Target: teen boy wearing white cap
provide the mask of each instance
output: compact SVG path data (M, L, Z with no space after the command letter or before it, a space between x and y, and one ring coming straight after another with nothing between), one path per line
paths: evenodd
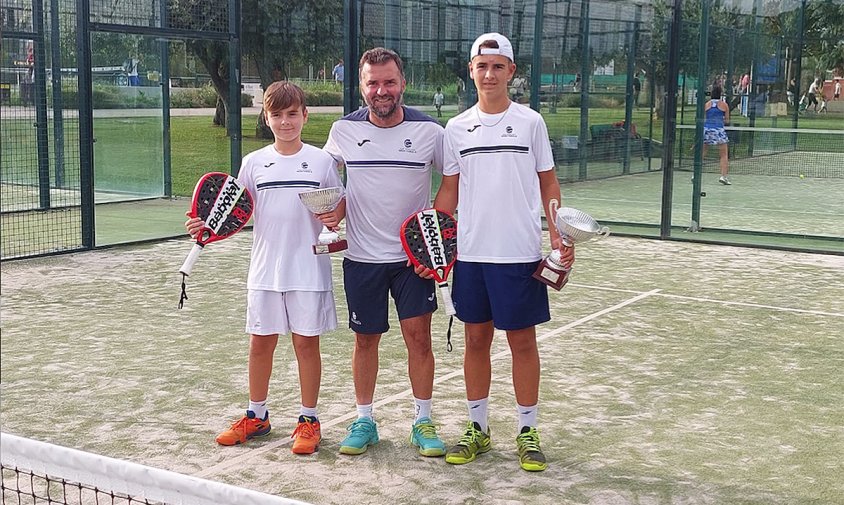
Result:
M529 108L512 102L508 95L508 84L516 70L512 46L507 38L497 32L479 36L471 48L469 72L478 90L479 103L449 121L445 129L443 182L435 200L435 207L450 212L459 211L458 241L460 253L454 271L452 293L458 318L465 323L464 375L466 386L469 420L465 434L446 454L446 462L454 464L468 463L491 448L487 409L491 378L490 349L495 328L505 330L512 356L512 374L519 415L519 432L516 439L521 469L539 472L548 468L536 428L540 369L535 326L551 319L546 286L531 277L541 259L542 232L540 216L543 208L550 223L555 218L547 214L550 201L561 199L546 125L540 115ZM566 266L574 262L574 250L563 246L554 226L549 226L552 248L561 250Z

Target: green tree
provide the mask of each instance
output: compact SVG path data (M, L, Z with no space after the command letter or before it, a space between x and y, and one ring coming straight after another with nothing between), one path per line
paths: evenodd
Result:
M837 76L844 76L844 4L831 0L807 1L804 15L803 48L803 69L810 72L809 80L816 75L821 76L826 70L832 70ZM787 40L797 41L799 28L800 3L795 10L781 0L781 11L779 15L766 19L766 23L770 32Z
M242 0L241 53L254 61L264 90L271 82L288 78L286 69L293 65L338 58L342 53L343 43L342 32L342 0ZM225 125L228 114L229 54L227 43L203 40L186 42L188 49L205 68L218 95L217 110L213 124ZM199 19L204 25L225 25L228 14L215 3L202 0L174 0L170 5L170 27L194 28ZM265 138L273 138L261 113L255 132Z
M338 59L343 54L342 16L343 8L342 0L243 0L242 53L252 58L256 65L262 88L266 89L272 82L288 78L287 69L290 65ZM257 119L256 135L263 138L272 138L272 134L266 123L262 112Z

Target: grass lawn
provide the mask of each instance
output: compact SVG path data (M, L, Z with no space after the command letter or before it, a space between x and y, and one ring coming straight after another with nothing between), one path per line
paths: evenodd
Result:
M160 117L95 118L95 182L97 190L156 196L163 193L163 145ZM212 126L210 117L171 117L172 189L174 196L191 195L196 182L202 174L212 171L228 171L230 167L230 143L223 128ZM3 119L0 133L4 154L0 160L3 181L37 184L36 158L29 153L36 150L35 131L29 118ZM555 114L544 108L542 112L552 138L580 134L580 110L576 108L558 108ZM78 188L78 121L65 120L65 185ZM332 123L338 118L338 114L311 114L303 132L305 142L321 147L325 142ZM267 145L269 141L255 137L256 115L247 115L242 118L242 151L244 155ZM624 108L594 108L589 111L588 125L615 123L624 119ZM800 117L801 128L842 129L841 117L821 117L808 115ZM633 121L640 136L649 137L648 108L638 108L633 111ZM662 120L655 120L650 136L659 141L662 137ZM55 163L52 123L48 128L51 165ZM771 118L760 118L756 125L761 127L772 127ZM443 124L454 115L455 111L444 111ZM693 112L687 111L685 123L693 122ZM777 126L784 127L790 121L781 118ZM55 168L51 166L51 177L55 180ZM736 118L746 124L747 118Z
M209 117L172 117L171 122L172 184L174 195L191 195L196 182L202 174L212 170L225 171L229 164L229 143L223 128L213 126ZM558 108L555 114L543 109L543 115L547 123L550 137L558 138L564 135L577 135L580 127L580 109ZM339 117L335 114L311 114L303 132L303 140L308 143L320 147L325 143L332 123ZM267 145L269 141L255 137L256 115L247 115L242 117L242 155L246 154ZM624 109L591 109L588 124L610 124L624 119ZM801 117L801 128L841 129L841 118ZM648 136L648 109L641 108L634 111L633 120L640 135ZM662 119L654 122L652 138L662 140ZM756 124L761 127L771 127L771 118L761 118ZM444 112L441 120L443 124L456 114L452 111ZM778 126L783 127L782 120Z
M230 144L224 128L212 126L210 117L171 117L172 186L174 195L188 195L192 194L196 181L204 174L210 171L228 171L230 163ZM324 145L331 126L338 116L334 114L311 114L303 132L303 140L307 143L320 147ZM242 154L245 155L269 144L270 140L256 138L255 131L257 116L253 115L242 116Z

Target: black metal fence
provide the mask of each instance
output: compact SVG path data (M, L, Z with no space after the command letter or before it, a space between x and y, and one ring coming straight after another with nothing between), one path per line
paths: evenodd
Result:
M96 239L99 226L128 229L149 219L141 214L127 218L130 212L116 209L100 213L105 205L171 196L169 109L171 45L209 46L208 52L217 51L220 62L227 62L229 100L240 100L239 0L188 2L172 0L119 0L106 2L75 0L3 0L0 6L2 38L0 65L0 142L3 154L0 163L0 217L2 224L0 258L7 259L86 249L103 244ZM240 159L239 127L232 134L231 158L224 165ZM240 107L230 107L229 124L240 124ZM151 238L162 234L151 230Z
M330 81L330 63L342 56L346 62L342 99L346 112L360 107L356 64L363 50L376 46L392 47L404 58L408 87L404 100L435 115L431 99L438 88L446 99L437 118L444 122L477 103L477 92L467 70L470 45L479 34L494 31L508 35L514 46L518 74L510 86L511 98L541 112L546 122L566 203L585 209L618 232L653 237L844 253L844 162L839 153L844 125L844 98L833 100L834 84L843 82L844 1L580 0L341 0L307 3L241 0L0 0L2 43L0 86L0 205L2 260L90 248L120 241L155 239L179 235L185 203L167 207L158 204L187 195L197 172L238 168L243 150L257 148L260 139L244 138L240 112L241 61L247 61L255 86L283 77ZM227 141L207 137L201 146L169 117L178 85L203 81L225 98ZM719 86L731 111L730 186L719 184L720 161L715 149L703 150L704 107L714 86ZM326 82L311 95L319 105L339 103L341 86ZM191 159L194 148L216 153L199 164ZM784 141L789 152L768 145ZM821 167L782 169L782 164ZM127 203L149 202L142 210ZM257 50L241 52L241 43Z

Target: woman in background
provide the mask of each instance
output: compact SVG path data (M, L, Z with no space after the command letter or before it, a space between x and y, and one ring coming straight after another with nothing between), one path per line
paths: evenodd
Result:
M728 138L725 129L725 124L729 123L729 107L722 99L722 87L717 85L711 89L711 98L705 105L704 110L705 116L703 142L703 157L705 158L708 145L718 146L720 157L720 175L719 182L724 185L732 185L727 176L729 167L728 162Z

